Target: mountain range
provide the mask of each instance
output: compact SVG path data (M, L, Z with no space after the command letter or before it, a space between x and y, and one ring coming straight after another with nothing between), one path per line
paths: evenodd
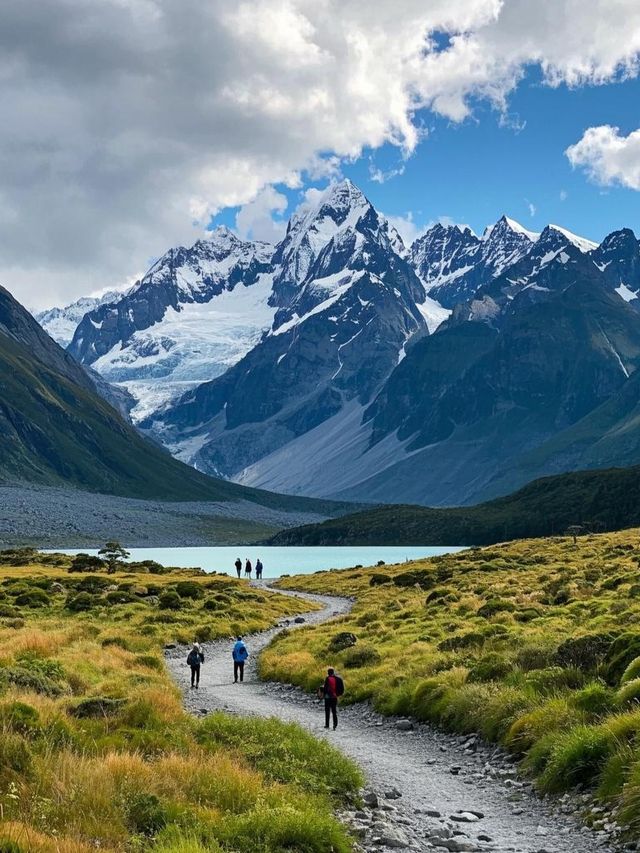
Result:
M630 228L611 233L599 245L552 224L536 234L504 216L479 237L466 227L436 224L409 247L353 183L343 180L294 213L278 246L241 239L223 227L191 246L171 249L130 289L91 307L78 323L67 349L74 358L129 391L136 402L131 415L139 427L199 470L247 485L282 492L380 503L465 504L501 495L539 476L562 471L640 462L640 449L635 430L640 349L640 245ZM53 333L60 314L39 319Z

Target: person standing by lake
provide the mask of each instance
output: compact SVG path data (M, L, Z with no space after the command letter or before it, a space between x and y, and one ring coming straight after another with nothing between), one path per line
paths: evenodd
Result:
M241 636L238 636L232 652L232 654L234 665L234 683L243 682L244 676L244 666L249 654Z
M235 562L235 567L237 574L238 579L242 578L241 577L242 569L242 564L241 560L238 556Z
M252 566L251 562L249 558L247 558L245 564L245 577L247 577L251 580Z
M256 562L255 568L256 570L256 577L257 581L262 579L263 569L263 565L259 557Z
M200 673L200 669L201 665L204 661L204 653L199 643L194 642L191 650L187 658L187 663L191 669L191 689L196 689L199 687Z

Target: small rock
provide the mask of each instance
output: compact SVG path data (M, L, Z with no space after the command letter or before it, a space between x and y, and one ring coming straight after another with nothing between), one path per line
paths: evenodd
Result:
M462 767L458 765L454 765L449 768L449 772L453 775L459 775L460 771L461 771Z
M423 812L426 816L434 818L440 818L441 816L441 812L435 809L424 809Z
M297 624L301 624L306 622L306 620L305 618L301 616L297 616L296 618L295 616L294 622Z
M395 787L392 787L384 792L385 798L389 800L398 799L402 797L402 793Z
M365 791L362 798L365 805L371 808L378 808L379 802L378 795L373 791Z
M167 650L171 650L177 648L177 644L173 643L167 643L164 645L164 649Z
M412 721L408 719L401 719L396 722L396 729L400 731L411 731L414 729L414 725Z
M408 847L410 842L406 835L399 829L392 827L388 827L379 835L379 843L393 849L403 849Z
M479 821L481 818L477 815L471 812L467 812L463 811L450 815L450 819L456 822L467 823L471 823Z

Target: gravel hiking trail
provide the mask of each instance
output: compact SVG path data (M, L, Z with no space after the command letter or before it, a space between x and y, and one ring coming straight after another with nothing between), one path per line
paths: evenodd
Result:
M574 794L555 801L536 797L529 782L520 777L508 755L475 737L453 737L428 725L381 716L367 704L341 707L338 730L325 731L323 702L291 686L259 681L257 674L257 657L281 629L319 623L350 611L351 600L298 593L286 593L324 605L321 611L304 613L304 623L285 620L272 630L244 638L250 653L243 684L234 684L230 641L207 643L199 690L190 690L186 646L165 650L167 666L184 694L186 710L199 716L218 709L237 715L260 715L298 723L319 738L325 738L358 763L368 779L364 808L342 815L354 828L362 850L475 851L511 851L515 853L590 853L626 849L613 845L607 833L582 826L578 813L587 799ZM318 672L319 684L324 673Z

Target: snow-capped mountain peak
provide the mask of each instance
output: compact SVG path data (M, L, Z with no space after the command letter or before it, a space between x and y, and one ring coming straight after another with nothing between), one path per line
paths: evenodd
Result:
M97 296L83 297L63 307L55 307L36 313L34 317L50 336L61 346L65 348L70 344L78 325L86 314L102 305L119 300L124 295L123 291L109 290Z
M592 251L598 247L598 243L592 241L575 234L568 230L560 226L553 224L549 224L547 227L552 230L558 232L564 236L568 241L574 245L584 253Z
M524 236L531 242L535 242L541 234L534 232L527 229L515 220L504 215L494 224L487 226L482 235L481 240L484 242L492 241L493 242L502 241L509 237L510 233Z

